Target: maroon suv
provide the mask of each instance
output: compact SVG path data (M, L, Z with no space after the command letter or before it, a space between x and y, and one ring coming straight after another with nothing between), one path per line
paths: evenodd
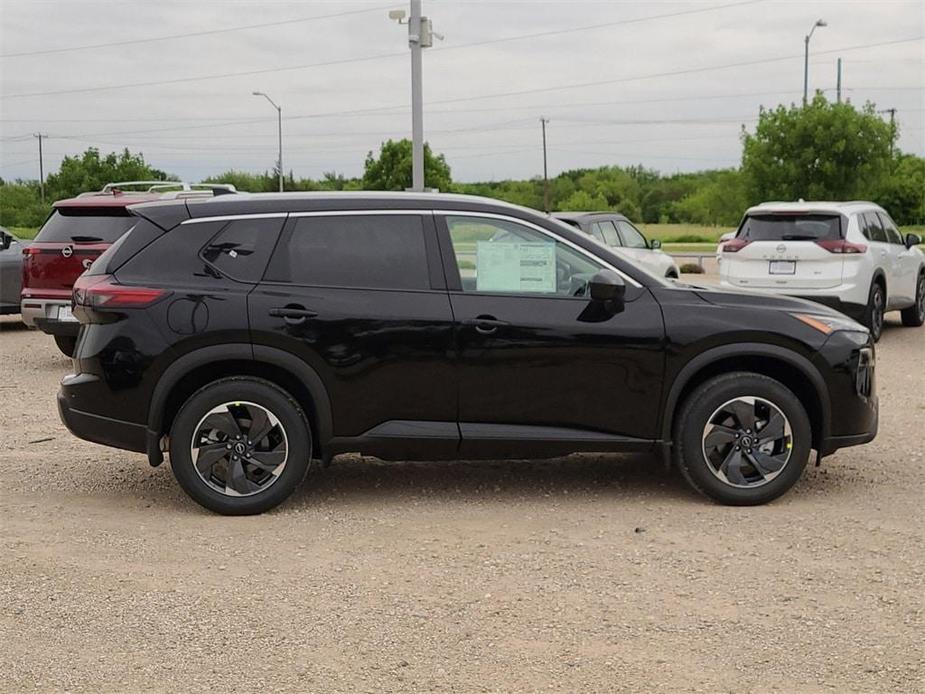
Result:
M126 206L169 198L210 196L214 194L235 192L233 186L163 182L132 182L106 185L101 191L55 202L51 214L35 239L23 252L21 310L23 322L54 336L57 345L64 354L72 357L80 324L73 316L71 310L72 291L75 280L91 265L93 261L137 222L137 218L130 215ZM141 184L145 189L141 191L132 191L127 188Z

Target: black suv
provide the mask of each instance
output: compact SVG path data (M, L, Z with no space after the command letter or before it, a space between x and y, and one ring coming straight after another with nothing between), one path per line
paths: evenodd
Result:
M534 211L482 198L429 194L326 193L248 195L148 204L130 208L138 221L74 285L74 312L82 324L74 360L76 373L64 378L58 400L62 418L72 433L94 442L145 453L155 466L167 451L174 474L188 494L207 508L226 514L259 513L288 498L315 462L349 451L403 460L548 457L583 451L652 451L675 463L692 487L724 503L746 505L770 501L794 485L814 448L819 456L874 439L879 417L874 385L874 347L865 327L823 306L784 297L720 291L652 277L575 229Z

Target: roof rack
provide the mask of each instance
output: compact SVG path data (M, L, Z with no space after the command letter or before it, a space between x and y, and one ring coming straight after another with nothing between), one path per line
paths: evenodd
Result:
M101 191L81 193L76 197L85 197L120 194L124 192L130 192L146 194L160 194L166 198L181 198L213 196L238 193L233 184L215 183L191 183L179 181L153 180L143 181L127 181L106 183Z

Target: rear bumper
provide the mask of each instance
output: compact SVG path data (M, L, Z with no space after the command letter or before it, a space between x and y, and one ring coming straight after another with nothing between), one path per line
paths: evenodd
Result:
M21 303L21 311L23 322L28 326L37 328L48 334L64 336L75 336L79 333L80 322L75 318L68 320L60 320L58 317L60 308L71 308L71 300L24 298Z
M70 432L79 438L112 447L139 452L147 452L146 425L116 419L94 414L80 409L82 402L81 391L98 381L98 377L90 374L72 374L64 377L57 398L59 416Z

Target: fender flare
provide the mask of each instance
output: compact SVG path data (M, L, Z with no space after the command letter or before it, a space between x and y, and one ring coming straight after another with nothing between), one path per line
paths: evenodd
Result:
M317 431L312 433L323 448L332 437L333 421L329 395L318 373L303 360L288 352L272 347L242 343L230 343L199 348L176 359L163 373L153 391L148 410L147 431L147 452L150 463L155 466L163 462L163 455L160 449L165 407L170 393L183 378L195 370L207 364L231 360L245 360L257 363L268 363L285 370L299 380L308 392L312 400Z
M663 409L664 415L661 430L662 441L671 442L675 411L682 392L685 387L698 372L712 364L729 357L766 356L784 362L798 370L812 385L820 404L822 420L822 429L818 434L818 440L823 441L829 436L831 416L831 406L827 387L822 376L809 359L791 350L772 344L746 342L715 347L700 353L686 363L673 380Z

